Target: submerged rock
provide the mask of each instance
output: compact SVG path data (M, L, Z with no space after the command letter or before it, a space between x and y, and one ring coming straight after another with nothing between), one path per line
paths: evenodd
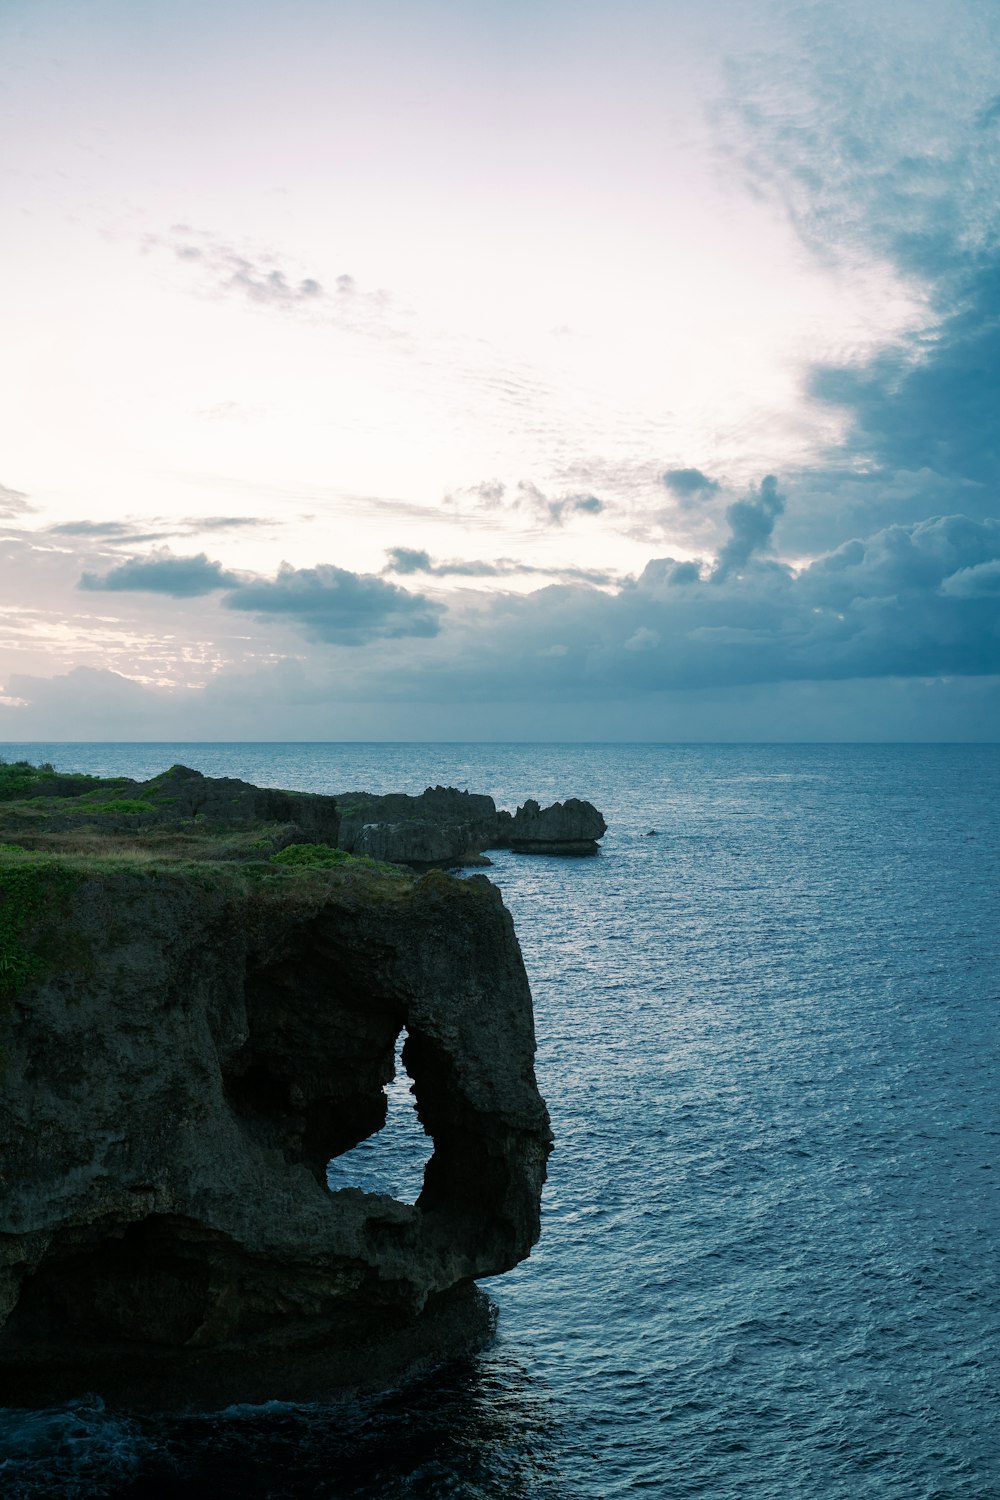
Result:
M407 1369L479 1343L491 1333L489 1304L472 1279L504 1272L526 1256L539 1234L539 1201L552 1135L535 1079L531 996L511 919L497 890L481 876L459 882L435 871L417 879L348 859L339 868L57 860L8 855L0 870L0 903L17 901L6 995L0 994L0 1404L37 1404L94 1391L135 1406L316 1398L385 1384ZM434 1145L416 1206L351 1188L330 1192L325 1165L383 1126L395 1041L405 1027L404 1063L413 1078L418 1114Z

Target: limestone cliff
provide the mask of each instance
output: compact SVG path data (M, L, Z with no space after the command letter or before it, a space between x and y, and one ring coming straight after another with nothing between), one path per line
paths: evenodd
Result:
M264 848L271 853L290 843L313 842L419 869L490 863L483 850L507 847L519 853L584 855L596 853L607 824L591 803L574 799L542 809L531 799L513 814L497 809L492 797L438 786L417 795L353 792L330 795L260 788L237 778L212 778L179 764L145 782L37 772L34 768L0 767L0 835L32 846L86 848L90 841L100 846L110 833L137 837L144 847L169 847L171 853L182 853L184 839L194 840L196 857L258 857ZM30 795L12 803L4 795L4 782L17 786L20 778ZM230 835L228 842L208 847L204 834Z
M350 858L330 870L270 862L164 860L144 852L55 858L11 851L0 864L0 1403L34 1403L94 1390L133 1403L196 1403L307 1397L380 1384L416 1362L464 1347L489 1333L488 1304L472 1280L505 1271L527 1255L539 1232L539 1199L552 1137L535 1081L531 997L512 923L498 892L482 876L459 882L435 870L417 879ZM353 1189L329 1191L325 1163L381 1128L396 1038L406 1028L404 1059L433 1151L415 1207Z

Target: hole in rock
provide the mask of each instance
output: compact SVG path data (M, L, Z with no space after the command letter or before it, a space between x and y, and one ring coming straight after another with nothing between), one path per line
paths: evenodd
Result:
M410 1076L403 1065L401 1054L407 1036L405 1028L395 1042L394 1079L386 1086L387 1118L383 1127L351 1149L333 1158L327 1165L327 1184L332 1191L348 1187L358 1187L367 1192L385 1194L407 1204L414 1204L422 1189L425 1166L433 1153L434 1142L424 1131L417 1115Z

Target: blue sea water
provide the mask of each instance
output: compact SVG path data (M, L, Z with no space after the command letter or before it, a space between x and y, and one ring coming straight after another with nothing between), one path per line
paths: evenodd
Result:
M162 1417L116 1415L92 1400L36 1413L0 1411L0 1493L8 1500L43 1496L334 1497L338 1500L608 1500L618 1496L982 1500L1000 1495L1000 1275L1000 1115L996 1081L1000 999L1000 746L220 745L0 746L1 753L83 770L146 776L178 760L211 773L312 790L417 790L439 782L491 793L501 806L578 794L596 802L611 824L600 857L587 861L497 854L492 873L514 914L535 998L539 1077L556 1133L540 1244L524 1266L486 1285L501 1309L498 1338L484 1353L363 1404L260 1407ZM412 1196L426 1151L402 1078L393 1086L387 1130L333 1167L362 1184L387 1181Z

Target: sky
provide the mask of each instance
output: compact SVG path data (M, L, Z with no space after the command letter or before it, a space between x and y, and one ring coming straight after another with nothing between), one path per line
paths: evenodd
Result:
M0 0L0 740L996 740L1000 735L1000 15L992 0L840 0L835 5L743 0L149 0Z

